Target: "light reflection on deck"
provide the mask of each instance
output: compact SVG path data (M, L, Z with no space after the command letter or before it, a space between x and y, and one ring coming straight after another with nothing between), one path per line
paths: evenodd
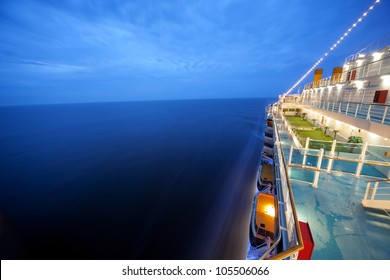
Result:
M294 172L299 172L299 177L302 181L291 180L298 216L301 221L309 222L315 242L315 246L312 259L331 260L336 260L340 259L351 260L357 259L368 260L390 259L390 218L383 210L364 209L361 204L366 186L366 182L370 177L356 178L352 175L340 172L328 173L321 172L319 182L319 188L315 189L309 184L303 181L310 181L310 171L292 169L291 177L298 177ZM279 129L285 154L287 156L292 141L287 132L281 125Z

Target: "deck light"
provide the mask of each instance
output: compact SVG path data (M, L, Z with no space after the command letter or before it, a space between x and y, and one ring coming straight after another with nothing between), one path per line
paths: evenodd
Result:
M384 75L382 77L381 75L381 79L383 80L383 86L390 86L390 75Z
M371 132L369 132L369 136L374 140L379 138L379 136L378 135Z
M357 61L356 59L357 66L361 66L363 64L364 60L365 59L358 59Z
M275 217L275 209L273 205L267 205L265 208L265 214L269 215L270 216Z
M363 86L365 82L366 81L354 81L354 83L355 85L358 90L362 88L363 88Z
M379 60L381 57L383 53L378 52L374 52L372 55L374 59L374 61Z
M314 64L312 68L310 68L290 89L283 94L285 96L289 94L295 88L307 77L309 73L311 73L316 66L322 62L324 58L340 44L341 40L342 40L351 32L353 28L357 26L358 23L363 21L364 17L366 17L371 10L381 1L377 0L362 14L362 15L356 22L352 24L352 25L344 35L339 38L330 48L328 52L327 52Z

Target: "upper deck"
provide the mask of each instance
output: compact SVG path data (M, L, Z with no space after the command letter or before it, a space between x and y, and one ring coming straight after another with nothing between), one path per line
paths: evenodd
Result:
M389 235L390 225L390 186L389 182L390 174L390 98L388 94L390 87L390 46L370 53L362 51L347 58L343 66L335 67L331 77L322 78L322 71L315 72L313 83L306 84L301 94L281 96L272 108L277 114L275 119L282 145L295 199L297 212L299 219L310 223L316 244L313 259L390 259ZM309 138L316 132L322 133L322 139ZM362 142L352 142L359 138Z
M301 94L281 96L279 100L284 108L299 107L302 112L307 115L306 119L322 129L327 131L330 136L337 130L336 140L347 142L350 136L362 137L364 141L376 145L390 146L390 109L390 98L388 93L390 88L390 45L384 48L371 53L360 52L347 58L343 67L335 67L331 77L322 78L316 73L312 83L307 84Z
M358 92L368 88L370 93L375 88L379 88L384 87L388 89L390 85L390 81L387 75L390 74L390 46L388 46L375 52L367 53L364 49L346 58L343 66L335 67L332 76L322 78L321 76L314 81L305 85L304 88L303 94L311 93L321 91L328 89L327 92L332 98L337 97L329 94L340 91L344 87L343 91L353 91ZM359 102L374 102L370 95L365 95L363 99L355 98L352 100ZM337 91L333 90L335 85Z
M385 138L390 138L390 131L384 127L390 125L390 97L387 95L390 88L390 46L377 51L367 54L360 52L347 58L341 72L336 70L342 68L336 66L331 77L316 80L311 83L305 85L304 89L301 95L296 95L293 97L286 97L284 101L289 102L293 101L305 105L317 108L333 119L338 119L349 124L382 136ZM386 125L381 126L376 124Z

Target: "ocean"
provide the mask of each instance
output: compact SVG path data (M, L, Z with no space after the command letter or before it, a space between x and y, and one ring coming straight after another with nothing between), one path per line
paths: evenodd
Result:
M0 229L1 259L117 260L150 259L166 260L175 259L201 260L220 259L245 259L247 246L251 207L256 188L256 179L262 145L265 108L272 100L268 99L215 99L209 100L152 101L18 106L0 107Z

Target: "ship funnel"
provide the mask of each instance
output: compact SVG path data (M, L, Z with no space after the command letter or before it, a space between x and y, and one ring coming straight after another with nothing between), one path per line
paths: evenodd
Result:
M322 80L323 69L321 68L317 68L319 69L315 69L314 73L314 77L313 86L315 88L319 86L320 82L321 78Z
M333 70L331 80L332 78L332 84L339 83L340 81L341 76L343 69L344 68L340 66L338 67L334 67Z

